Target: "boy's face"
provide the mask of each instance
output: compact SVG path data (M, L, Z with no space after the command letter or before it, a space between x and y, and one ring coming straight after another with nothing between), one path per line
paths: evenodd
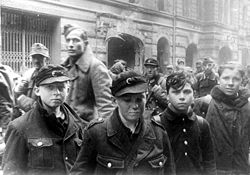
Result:
M238 93L240 86L242 82L242 78L240 72L236 69L225 69L222 73L220 77L219 78L219 85L221 90L227 95L233 95L237 93Z
M133 122L133 123L138 121L138 119L142 117L145 107L146 100L146 96L145 93L137 93L135 94L126 94L116 98L119 109L120 114L122 115L121 117L128 122Z
M193 88L192 90L191 84L187 83L186 83L184 87L180 90L177 90L171 87L170 87L168 95L169 101L175 108L175 109L181 113L186 113L188 110L188 108L192 103L194 99L193 92Z
M42 103L46 105L48 107L54 109L61 105L65 100L68 93L69 87L68 82L58 82L54 83L45 85L40 85L40 86L35 88L35 94L38 96L40 96Z

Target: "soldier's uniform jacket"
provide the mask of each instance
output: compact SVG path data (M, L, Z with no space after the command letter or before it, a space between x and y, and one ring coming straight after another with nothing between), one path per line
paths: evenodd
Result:
M167 98L166 85L166 80L165 78L158 75L156 78L148 81L148 91L146 92L147 98L146 105L146 109L149 111L153 111L153 115L157 114L163 111L167 106L168 102Z
M11 68L5 65L1 65L0 63L0 117L1 115L0 123L0 127L6 129L8 124L11 119L12 115L12 111L14 104L14 95L12 90L14 86L13 76L12 74L13 72Z
M82 142L82 131L81 127L82 123L81 119L65 104L61 106L65 114L66 118L68 118L67 123L60 123L56 117L48 114L41 106L38 102L34 108L20 117L10 122L5 138L6 146L3 163L4 167L4 174L9 175L27 175L31 174L34 175L39 174L46 175L50 174L55 175L59 175L68 174L74 163Z
M88 45L84 54L78 59L74 65L70 65L70 57L62 65L68 69L69 75L72 79L70 90L68 97L66 101L76 112L83 120L89 121L93 119L97 116L104 118L108 117L114 109L114 105L112 102L112 97L110 88L112 81L107 69L103 63L95 57L91 51Z
M195 175L208 174L212 175L216 174L216 169L214 153L214 148L211 134L208 122L203 118L191 112L189 115L179 114L175 113L168 108L160 115L159 119L156 119L157 121L160 120L161 122L168 132L174 155L176 167L176 175Z
M211 91L214 86L218 84L218 75L213 72L211 74L207 75L206 76L204 72L197 74L196 77L197 81L194 86L194 90L196 90L196 92L195 96L200 97L205 96L209 94L210 94Z
M90 124L85 132L83 145L71 174L83 174L81 175L90 174L105 174L109 175L116 174L136 174L148 175L163 174L175 174L175 167L173 162L173 158L167 133L161 125L153 121L146 120L140 123L133 135L122 123L118 114L118 110L115 110L112 116L104 120L101 119Z
M15 88L14 89L15 95L17 99L17 101L18 107L26 112L30 110L33 106L37 98L37 97L33 91L35 86L35 78L38 71L36 68L30 68L25 72L18 82Z

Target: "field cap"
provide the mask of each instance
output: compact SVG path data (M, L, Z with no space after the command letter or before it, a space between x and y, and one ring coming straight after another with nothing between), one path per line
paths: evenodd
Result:
M49 52L47 48L47 47L40 43L34 43L31 47L30 56L38 54L45 56L43 57L48 57L49 59Z
M80 37L85 41L87 41L88 40L87 31L86 31L82 28L78 26L70 25L72 24L67 24L66 26L65 24L63 31L64 29L63 34L66 38L68 34L74 30L80 30L81 32L81 33Z
M149 66L147 65L151 66L155 66L158 67L159 65L158 61L157 60L152 58L149 58L145 60L144 65L145 66Z
M63 67L59 65L58 65L48 64L50 65L43 66L39 71L35 79L36 85L37 86L48 84L51 84L57 82L63 82L68 81L71 79L67 76L66 71L67 70Z
M119 74L119 78L113 81L112 84L111 90L112 94L116 97L121 96L125 94L131 94L142 93L146 92L147 88L147 84L145 79L144 79L142 75L139 74L132 70L128 71L126 71Z
M214 63L214 60L210 57L205 57L203 60L203 65L207 65L209 63Z

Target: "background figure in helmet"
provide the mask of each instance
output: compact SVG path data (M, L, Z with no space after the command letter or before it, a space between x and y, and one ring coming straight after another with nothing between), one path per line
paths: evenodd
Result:
M198 60L195 64L196 70L194 74L196 75L202 72L203 72L203 64L202 60Z
M32 61L32 63L33 67L27 70L20 79L17 84L15 88L14 87L15 96L17 103L18 107L25 112L29 111L32 107L37 97L36 96L33 91L35 85L34 81L37 74L41 67L49 63L49 52L47 48L47 47L40 43L34 43L31 48L30 54L29 55Z
M155 114L162 112L167 106L168 102L166 92L166 80L159 72L159 64L157 60L152 58L148 58L144 63L145 69L145 76L147 80L148 88L146 94L146 108L149 112L153 112L152 116L153 115L157 115Z
M217 85L218 81L218 76L216 72L215 74L215 69L214 71L215 65L214 60L210 57L206 57L205 59L204 57L203 63L204 71L196 75L197 82L195 83L194 88L196 91L196 92L195 96L198 97L206 96L206 95L210 94L211 89L216 85Z

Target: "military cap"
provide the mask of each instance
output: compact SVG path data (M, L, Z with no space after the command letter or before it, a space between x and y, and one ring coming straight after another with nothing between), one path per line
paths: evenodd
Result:
M203 65L207 65L209 63L214 63L214 60L210 57L205 57L203 60Z
M47 47L40 43L35 43L31 46L31 50L29 55L31 56L34 55L39 54L45 56L43 57L48 57L49 59L49 52L47 48Z
M87 41L88 39L87 32L83 29L77 26L74 26L70 24L68 24L64 26L64 30L63 33L65 37L72 31L75 30L80 30L82 32L80 37L84 40Z
M154 66L158 67L159 65L158 61L157 60L152 58L149 58L145 60L144 65L145 66L149 66L147 65Z
M48 64L50 65L43 66L39 71L35 79L36 86L42 85L49 84L57 82L63 82L68 81L71 79L67 76L66 71L67 70L63 67L59 65Z
M142 75L139 74L132 70L128 71L126 71L119 74L119 78L113 81L112 84L111 91L113 95L117 97L125 94L132 93L141 93L146 92L147 88L147 84L145 79L144 79Z

